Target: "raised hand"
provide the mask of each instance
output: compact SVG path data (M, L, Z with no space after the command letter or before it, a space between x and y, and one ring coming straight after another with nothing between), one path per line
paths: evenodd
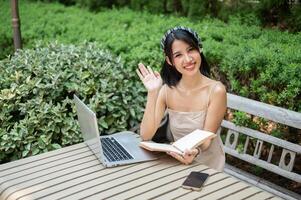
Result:
M136 69L136 71L140 79L143 83L147 91L152 91L158 89L162 86L162 79L159 73L155 71L155 73L148 65L147 69L142 63L139 63L138 66L139 69Z

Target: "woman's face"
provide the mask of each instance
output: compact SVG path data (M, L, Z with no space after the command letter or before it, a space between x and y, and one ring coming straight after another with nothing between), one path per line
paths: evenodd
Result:
M199 69L201 64L201 58L199 50L194 48L185 42L181 40L174 40L173 44L172 45L172 60L173 64L180 73L184 76L188 75L189 76L197 74L195 73L200 73Z

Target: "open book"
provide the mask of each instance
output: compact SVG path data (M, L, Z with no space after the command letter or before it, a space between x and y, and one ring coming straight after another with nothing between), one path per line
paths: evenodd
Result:
M174 152L178 153L179 154L183 154L186 149L190 150L191 149L195 148L205 142L206 140L214 138L217 135L213 133L208 131L207 131L196 129L196 130L185 136L181 138L172 144L166 144L151 142L148 141L140 142L140 146L150 151Z

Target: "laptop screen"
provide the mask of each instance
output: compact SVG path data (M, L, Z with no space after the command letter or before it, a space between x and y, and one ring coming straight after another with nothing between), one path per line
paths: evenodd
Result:
M102 162L101 150L101 146L100 141L98 128L96 114L86 105L75 95L74 96L74 100L76 107L78 119L81 131L85 142L88 146L93 152L100 161Z

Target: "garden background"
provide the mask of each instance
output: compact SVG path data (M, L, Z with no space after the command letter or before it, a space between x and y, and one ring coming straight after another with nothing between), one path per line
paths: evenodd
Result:
M167 29L179 25L191 27L199 33L203 42L204 53L210 63L212 77L223 82L226 86L228 92L296 111L301 113L301 16L300 1L278 1L266 0L255 2L232 0L219 1L215 0L167 0L163 1L129 0L102 1L92 0L25 0L19 1L23 49L13 54L10 1L0 0L0 152L0 163L22 158L81 142L82 140L72 99L74 93L80 96L97 114L101 134L108 134L128 129L138 124L142 117L146 93L135 72L138 63L142 62L159 70L164 57L160 48L160 39ZM301 144L301 135L300 131L239 112L228 111L226 118L231 118L235 123L255 128L282 139ZM258 175L264 175L265 171L257 167L243 164L241 166ZM296 191L301 187L288 182L287 187Z

